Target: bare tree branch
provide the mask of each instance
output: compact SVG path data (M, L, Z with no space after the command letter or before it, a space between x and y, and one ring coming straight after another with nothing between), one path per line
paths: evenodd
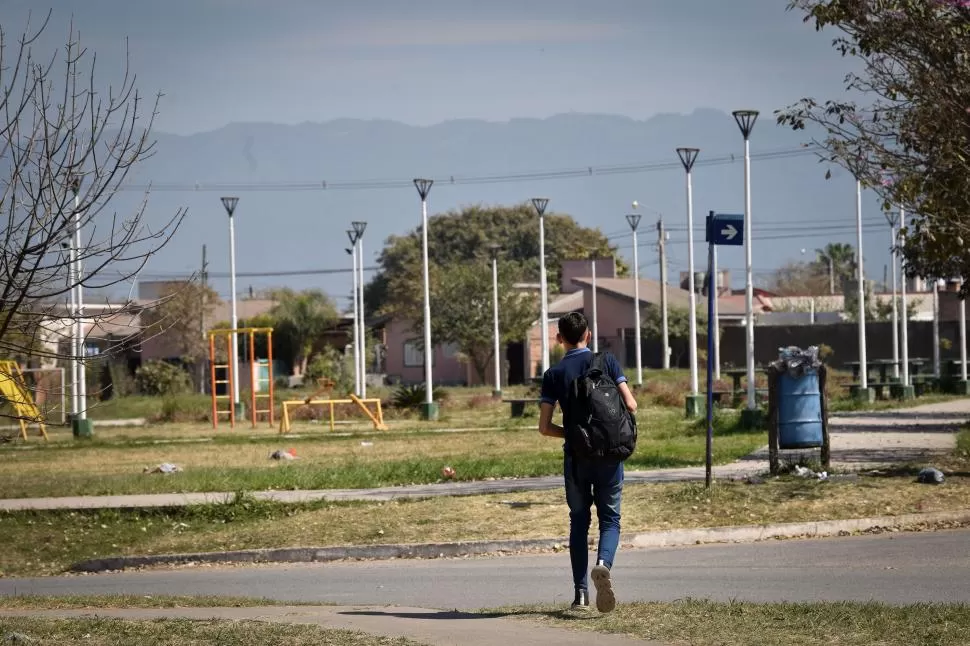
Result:
M36 30L28 26L16 42L0 27L0 212L0 238L4 247L0 259L0 358L15 358L49 365L75 357L76 351L63 341L69 336L70 326L80 319L91 328L124 321L132 327L131 338L143 332L137 318L141 306L131 300L109 307L94 306L78 313L65 304L74 288L95 289L131 282L148 260L168 243L187 212L182 208L165 221L153 225L145 215L149 192L134 211L122 215L112 210L112 201L131 170L152 154L154 142L150 137L160 95L146 105L126 58L120 85L103 84L96 75L96 56L83 48L72 24L63 50L44 57L35 50L50 21L50 11Z

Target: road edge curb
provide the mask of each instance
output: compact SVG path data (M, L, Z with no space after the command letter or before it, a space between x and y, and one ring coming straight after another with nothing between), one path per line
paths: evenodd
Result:
M379 560L424 558L432 559L535 550L560 549L569 543L567 538L479 541L415 544L396 544L353 546L279 548L194 553L109 557L83 560L70 565L69 572L94 573L163 565L183 565L193 563L302 563L360 559ZM642 548L672 547L716 543L749 543L782 538L809 538L841 536L874 529L896 529L920 525L953 522L970 522L970 509L952 511L920 513L853 519L758 525L666 530L625 535L622 539L624 545Z

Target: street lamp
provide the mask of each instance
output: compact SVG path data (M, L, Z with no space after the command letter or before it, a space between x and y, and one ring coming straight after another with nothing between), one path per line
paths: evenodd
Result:
M901 367L902 395L904 399L909 397L910 380L909 371L908 321L907 288L907 278L906 263L904 254L899 254L901 282L900 296L901 316L902 320L900 330ZM899 221L900 229L897 235L898 244L902 247L905 241L903 231L906 222L904 208L900 205L899 212Z
M364 303L364 269L363 236L367 223L363 221L353 221L352 226L357 238L357 261L359 265L359 278L357 282L358 294L355 295L355 300L359 300L359 307L358 311L359 321L358 327L360 340L359 366L360 382L360 398L367 398L367 388L366 377L367 373L366 344L366 331Z
M859 354L860 368L860 387L859 396L867 400L870 392L868 388L868 374L866 343L866 309L864 283L865 278L864 271L862 222L862 187L861 180L856 177L856 220L857 248L856 252L857 264L858 331Z
M80 409L78 395L79 381L78 324L77 295L80 281L76 275L76 261L77 251L75 246L76 230L77 223L72 214L72 225L69 243L62 243L62 249L67 248L68 262L68 282L70 297L70 307L68 317L70 321L70 352L71 376L72 380L71 387L71 413L72 425L74 419L78 419L78 414ZM74 194L74 212L78 211L78 194L72 177L69 177L69 184Z
M432 380L432 355L429 274L428 245L428 225L427 198L434 180L417 178L413 182L421 198L422 212L422 255L423 265L424 335L425 375L425 401L422 411L423 416L426 420L435 421L438 417L438 409L433 401Z
M752 254L750 176L750 135L756 122L759 112L754 110L739 110L732 113L744 139L744 198L745 202L744 221L745 268L746 342L747 411L756 411L755 369L754 362L754 332Z
M636 383L638 386L642 385L642 362L641 339L641 326L639 282L638 244L637 229L641 218L641 214L627 214L626 219L632 231L633 241L634 288L635 335L636 361Z
M698 384L696 313L696 303L694 269L694 248L692 218L693 210L692 187L692 170L700 149L683 147L675 149L686 172L687 228L688 260L689 320L689 353L692 402L697 406ZM714 324L716 329L717 323L715 319ZM715 271L712 266L711 271Z
M533 198L531 202L539 217L540 265L541 318L540 322L541 330L541 350L542 358L541 362L543 375L549 368L549 361L548 308L547 279L545 261L544 216L549 200L548 198Z
M242 410L239 385L240 381L238 355L238 346L236 329L238 329L235 260L234 212L239 201L239 197L222 197L221 201L227 213L229 222L230 252L230 280L231 302L231 327L233 331L231 335L231 365L233 388L233 405L235 414L240 415Z
M74 328L74 365L76 388L72 390L72 394L76 390L76 402L72 427L73 434L78 437L87 437L91 435L91 423L87 418L85 351L86 347L83 324L84 312L83 287L83 271L81 247L82 243L80 217L80 191L82 176L77 173L71 173L68 178L69 186L73 194L73 235L74 279L76 290Z
M498 273L497 261L502 246L493 243L489 248L491 253L492 267L493 297L493 320L494 348L493 352L494 376L494 382L493 397L497 399L501 399L502 393L501 366L501 356L499 310Z
M591 304L593 347L593 353L599 353L599 346L597 299L597 259L593 258L591 263L592 293Z
M355 230L347 230L347 234L352 246L346 250L348 254L352 256L353 274L353 286L352 290L353 310L353 343L354 359L355 387L354 391L359 397L361 394L361 362L360 357L361 353L360 340L360 325L358 305L358 283L357 268L358 236Z
M885 212L884 214L890 227L891 255L891 269L892 303L891 315L892 325L893 377L898 380L900 375L899 358L899 325L897 299L898 286L897 273L897 264L898 260L897 249L897 227L899 223L899 214L894 212Z

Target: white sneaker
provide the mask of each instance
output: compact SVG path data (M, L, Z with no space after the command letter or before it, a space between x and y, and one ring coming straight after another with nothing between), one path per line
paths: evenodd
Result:
M608 613L615 609L616 601L615 595L612 586L610 569L603 564L597 564L592 568L590 576L596 590L596 607L602 613Z

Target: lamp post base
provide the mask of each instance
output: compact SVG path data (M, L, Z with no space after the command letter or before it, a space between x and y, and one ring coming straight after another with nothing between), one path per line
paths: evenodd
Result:
M93 421L87 418L83 419L73 418L71 424L73 437L79 439L84 438L84 439L93 437Z
M685 407L685 414L688 419L698 418L706 411L706 395L698 394L690 394L686 396Z
M492 393L492 398L498 400L502 399L502 391L500 390L493 390Z
M421 414L421 419L427 421L437 421L439 418L439 404L435 401L430 403L422 403L420 408Z
M892 384L890 388L890 393L893 398L906 401L915 399L915 388L912 386L905 386L901 384Z
M234 404L234 409L236 419L243 419L245 415L246 408L244 402L240 401L240 402Z
M763 425L764 417L763 411L759 408L751 409L746 408L741 411L741 423L742 427L749 430L759 428Z
M958 380L952 383L952 389L953 393L959 395L963 396L970 395L970 381Z
M856 401L869 404L875 403L875 390L872 388L864 388L857 386L853 386L850 390L851 397Z

